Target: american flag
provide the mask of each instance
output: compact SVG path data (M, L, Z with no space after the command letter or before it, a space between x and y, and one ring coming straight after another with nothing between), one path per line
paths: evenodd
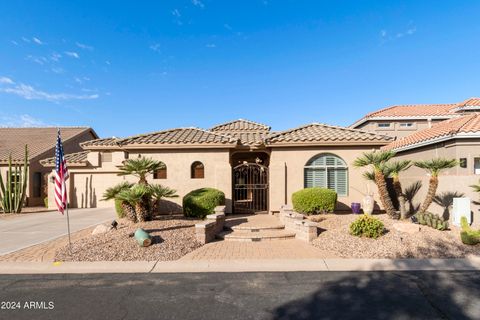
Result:
M55 153L56 160L55 181L55 201L59 211L63 214L65 209L67 205L67 191L66 180L68 179L69 175L66 164L60 132L60 129L58 129L58 134Z

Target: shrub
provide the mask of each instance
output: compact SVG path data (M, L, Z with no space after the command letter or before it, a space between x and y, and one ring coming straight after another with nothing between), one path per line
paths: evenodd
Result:
M48 208L48 197L46 197L43 199L45 208Z
M461 217L461 224L462 230L460 234L461 238L461 240L464 244L471 245L475 245L479 243L480 243L480 230L475 230L471 229L466 218L467 217Z
M432 213L426 212L420 213L415 214L415 218L416 217L419 224L428 226L438 230L443 231L448 229L448 221L443 220L441 217Z
M115 210L118 218L120 219L125 217L125 214L123 209L122 206L123 201L118 199L116 199L114 200L115 206Z
M350 234L357 236L363 236L371 238L378 238L383 234L384 230L384 224L378 219L368 214L364 214L359 217L353 222L351 223L350 228Z
M316 214L324 212L334 212L335 206L337 199L337 194L334 190L323 188L315 187L313 188L306 188L293 193L292 198L293 207L295 211L308 215L312 214Z
M184 196L183 201L183 207L184 215L188 217L205 218L206 215L214 213L214 207L225 204L225 195L222 191L212 188L202 188L200 189L194 190Z

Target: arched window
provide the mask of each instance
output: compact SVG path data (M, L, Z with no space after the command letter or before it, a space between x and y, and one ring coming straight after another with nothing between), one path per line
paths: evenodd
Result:
M304 169L304 185L306 188L313 187L319 187L328 188L336 191L339 196L348 196L348 167L344 160L333 154L324 153L315 156L308 161Z
M155 179L167 179L167 169L166 165L163 162L159 162L161 163L161 167L155 171L154 170L153 177Z
M191 178L194 179L200 179L204 178L204 166L202 162L196 161L191 165Z

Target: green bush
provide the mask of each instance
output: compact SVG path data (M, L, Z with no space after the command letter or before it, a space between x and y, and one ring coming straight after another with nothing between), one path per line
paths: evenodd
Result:
M350 234L357 236L363 236L371 238L377 238L381 236L384 232L384 224L378 219L368 214L364 214L359 217L353 222L351 223L350 228Z
M114 200L115 206L115 210L118 218L120 219L125 217L125 213L122 207L123 200L116 199Z
M45 208L48 208L48 197L46 197L42 200L44 200L44 204Z
M471 229L466 218L467 217L461 217L461 224L462 230L460 234L462 242L465 244L470 245L475 245L479 243L480 243L480 230L475 230Z
M194 190L184 196L183 201L183 207L184 215L188 217L205 218L209 214L214 213L214 207L225 204L225 195L222 191L212 188L202 188L200 189Z
M308 215L334 211L337 199L337 194L334 190L323 188L316 187L312 188L306 188L293 193L292 198L292 202L294 210L300 213L306 214Z
M448 221L443 220L442 218L435 214L428 212L419 213L421 212L418 213L414 215L417 219L418 223L422 225L426 225L438 230L443 231L448 229Z

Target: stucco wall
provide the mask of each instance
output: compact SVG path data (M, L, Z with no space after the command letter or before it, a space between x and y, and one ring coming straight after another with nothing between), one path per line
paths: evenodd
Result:
M408 151L401 152L397 154L396 159L421 160L426 160L438 157L441 157L454 159L467 158L467 168L462 168L458 167L442 171L439 178L438 195L445 192L457 192L462 193L473 201L480 201L480 194L473 192L469 186L479 182L480 175L475 175L473 166L475 157L480 157L480 140L457 140ZM429 176L424 170L416 167L413 167L401 174L400 179L404 188L418 181L422 182L422 187L413 200L415 204L419 204L423 202L428 188ZM480 227L480 221L479 206L472 202L473 224ZM429 211L442 215L446 209L434 203L430 206Z
M372 132L379 134L387 135L393 137L401 138L409 135L415 132L429 128L429 124L427 120L370 120L355 128L359 129ZM378 123L390 123L390 128L384 128L378 127ZM400 124L403 123L413 123L413 127L401 127ZM440 120L432 120L431 125L437 124Z
M181 212L181 205L183 196L195 189L206 187L212 187L224 191L226 198L226 211L231 213L231 168L229 162L229 149L188 149L178 150L142 150L129 153L129 158L133 159L140 155L152 158L164 162L167 168L167 179L153 179L152 175L147 176L148 183L157 183L177 190L178 198L164 199L169 201L161 207L167 212ZM138 181L133 177L117 177L118 167L123 159L123 152L119 152L112 155L113 162L99 163L100 167L71 168L70 173L72 177L69 181L71 194L70 201L72 207L113 207L113 201L100 201L105 190L125 179L132 182ZM191 179L190 174L190 166L195 161L201 161L205 168L205 179ZM94 162L100 157L94 151L88 158ZM49 196L53 198L53 190Z
M348 181L349 189L347 196L338 197L338 201L337 208L341 210L349 209L351 202L361 202L363 198L369 190L373 193L375 198L378 199L377 191L374 184L366 181L362 176L365 169L358 169L353 167L352 162L363 152L373 150L372 146L364 146L356 147L340 146L338 147L281 147L272 148L270 163L270 197L269 206L270 210L275 211L279 210L280 206L284 204L291 204L291 197L292 193L304 188L304 167L310 158L321 153L332 153L342 158L348 164Z

